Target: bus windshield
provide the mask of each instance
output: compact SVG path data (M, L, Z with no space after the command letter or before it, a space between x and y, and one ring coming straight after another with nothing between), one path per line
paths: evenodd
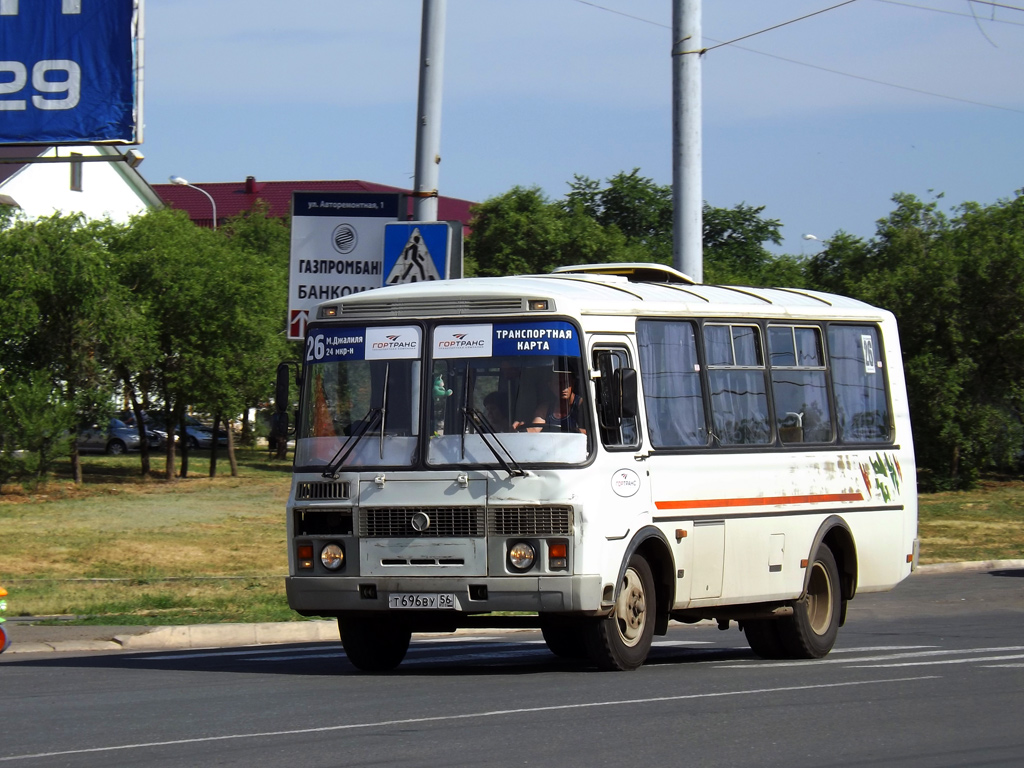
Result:
M396 327L312 329L307 338L304 358L305 372L296 447L296 465L301 466L327 466L336 462L346 467L411 466L415 460L420 421L422 333L417 326Z
M587 460L589 415L578 334L569 322L549 320L542 322L530 322L465 325L440 325L433 330L428 414L430 439L426 457L430 465L493 465L501 462L499 455L516 463L579 463Z

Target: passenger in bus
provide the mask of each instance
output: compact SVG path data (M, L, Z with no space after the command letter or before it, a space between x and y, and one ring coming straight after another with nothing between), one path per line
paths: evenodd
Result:
M575 375L570 371L554 371L552 376L547 379L548 392L541 397L533 418L529 423L516 421L512 428L530 432L553 431L587 433L581 426L583 419L583 397L576 392Z

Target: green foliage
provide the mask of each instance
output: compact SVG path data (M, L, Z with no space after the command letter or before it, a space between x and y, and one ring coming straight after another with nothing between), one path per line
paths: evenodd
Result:
M853 296L893 311L899 321L917 455L926 488L969 487L985 469L1018 471L1024 446L1024 262L1024 197L1018 196L986 207L969 202L955 209L952 219L938 210L938 199L924 202L911 195L895 195L896 210L878 222L876 237L867 242L841 233L828 242L827 248L809 262L807 272L812 284L822 289Z
M598 263L631 260L634 253L623 234L615 228L603 227L578 206L569 207L549 201L540 189L516 187L506 193L475 207L471 224L473 231L466 244L466 275L491 276L546 273L558 266L582 263Z
M12 374L0 375L0 385L7 396L0 401L0 484L16 480L25 480L35 483L44 478L57 460L66 456L76 424L75 404L62 400L62 393L53 386L46 371L34 371L23 380L15 380Z
M550 272L555 267L581 263L634 262L672 263L672 187L658 185L635 169L612 176L605 184L578 174L569 185L569 191L562 200L550 201L539 188L515 188L474 208L473 231L466 244L468 275L491 276ZM727 210L704 205L704 240L705 274L713 282L729 282L753 285L783 284L797 286L804 284L803 264L793 257L772 255L763 244L781 242L779 221L762 218L763 209L742 204Z
M6 329L0 344L0 374L8 381L20 381L36 370L44 373L59 402L68 404L79 421L101 421L112 411L115 393L123 393L142 408L163 408L180 415L188 406L213 415L234 416L250 404L269 398L276 361L288 356L284 335L287 294L288 229L261 210L240 217L218 231L195 227L182 212L166 210L147 213L124 226L60 216L37 220L4 219L0 232L0 256L7 278L0 285L0 321ZM41 437L5 430L4 439L22 450ZM74 445L70 446L75 479L82 481ZM173 478L173 446L169 451L166 475ZM143 450L143 474L148 473L148 451Z

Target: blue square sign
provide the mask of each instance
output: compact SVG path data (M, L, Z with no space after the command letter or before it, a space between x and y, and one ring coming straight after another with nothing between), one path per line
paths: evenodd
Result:
M451 244L451 227L448 222L396 222L385 225L382 286L447 279L449 275Z

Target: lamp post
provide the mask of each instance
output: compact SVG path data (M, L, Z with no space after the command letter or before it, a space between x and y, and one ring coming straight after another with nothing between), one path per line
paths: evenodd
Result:
M216 204L212 196L207 192L201 188L188 182L185 178L178 176L169 176L169 182L176 185L189 187L199 191L207 197L211 204L213 214L212 225L212 229L216 230L217 226L217 217Z

